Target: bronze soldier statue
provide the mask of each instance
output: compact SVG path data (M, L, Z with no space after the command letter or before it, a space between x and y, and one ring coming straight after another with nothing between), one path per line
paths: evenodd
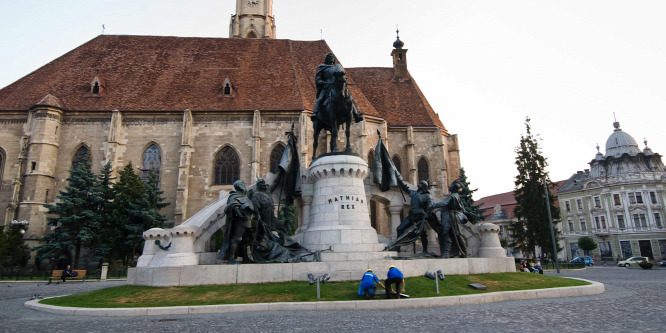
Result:
M218 253L218 259L223 260L227 260L227 264L238 264L236 258L239 254L243 258L243 262L250 262L249 258L247 248L252 240L252 218L255 213L255 208L251 200L246 194L246 187L243 181L238 180L233 183L234 189L230 193L225 210L226 218L226 222L224 232L224 241L221 248Z
M431 225L438 234L439 238L441 254L440 255L441 258L448 258L453 244L453 253L462 258L467 257L466 246L466 239L461 235L460 228L461 223L468 219L462 202L458 193L464 188L458 179L449 185L449 196L442 201L434 204L430 207L433 209L441 208L441 225L437 226Z
M428 182L424 180L420 181L416 191L409 189L403 181L400 175L397 180L398 184L404 191L409 193L410 197L410 209L408 217L403 221L397 229L398 236L395 241L385 248L390 250L394 247L402 246L414 243L420 237L422 241L425 253L427 248L427 237L424 229L426 220L427 214L432 203L432 199L428 189Z

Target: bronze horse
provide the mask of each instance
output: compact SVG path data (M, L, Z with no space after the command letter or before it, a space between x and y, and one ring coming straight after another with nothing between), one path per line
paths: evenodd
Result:
M341 65L337 64L333 70L334 77L333 88L328 90L329 95L317 117L313 122L314 132L313 156L316 156L319 135L322 129L329 131L331 134L330 146L331 152L338 152L337 145L337 140L339 127L345 123L346 145L345 152L351 152L350 137L350 127L353 115L352 114L355 108L352 98L347 88L347 81L345 71Z

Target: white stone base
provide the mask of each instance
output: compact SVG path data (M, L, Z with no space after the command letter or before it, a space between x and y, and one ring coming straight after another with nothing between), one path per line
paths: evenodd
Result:
M293 281L307 281L307 273L312 273L316 275L327 273L331 276L331 281L350 281L359 280L365 271L369 268L381 279L385 279L389 266L394 265L400 269L406 277L421 276L427 271L434 272L441 269L445 275L459 275L489 273L514 272L515 266L513 258L452 258L449 259L389 260L329 261L325 262L293 263L265 264L217 265L203 265L172 267L140 267L130 268L128 272L128 284L133 285L158 286L182 286L272 282Z

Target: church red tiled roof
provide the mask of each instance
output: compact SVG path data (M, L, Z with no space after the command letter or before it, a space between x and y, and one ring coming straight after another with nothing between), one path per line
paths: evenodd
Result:
M387 122L389 126L421 126L426 127L435 126L445 131L446 130L439 117L434 111L412 77L400 78L395 77L393 68L348 68L347 71L363 93Z
M266 39L241 39L109 35L100 35L0 90L0 110L22 111L27 110L49 94L61 101L64 108L71 111L181 111L188 108L193 111L312 110L316 98L314 78L316 69L330 49L325 41L301 41ZM347 68L349 82L357 84L348 87L363 114L386 119L390 126L434 126L446 130L412 78L394 78L393 68ZM91 84L96 76L103 85L103 91L97 95L91 94ZM227 77L234 91L230 96L222 94Z

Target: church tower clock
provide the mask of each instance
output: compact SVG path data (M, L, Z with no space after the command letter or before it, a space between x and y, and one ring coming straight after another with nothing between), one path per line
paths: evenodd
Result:
M236 14L232 15L230 24L229 33L229 38L269 38L276 39L274 17L272 13L272 0L237 0L236 10Z

